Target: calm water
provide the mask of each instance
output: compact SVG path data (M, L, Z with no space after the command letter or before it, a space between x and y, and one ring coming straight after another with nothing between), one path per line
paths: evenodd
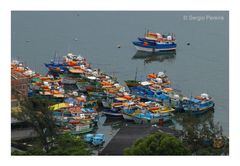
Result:
M229 65L228 16L228 12L91 12L74 12L12 12L12 59L18 58L23 61L33 69L43 74L47 71L43 64L50 61L54 56L56 51L59 56L65 55L69 51L77 54L81 54L91 62L93 67L101 68L104 71L117 77L120 82L126 79L134 79L136 67L138 71L137 79L144 79L147 73L162 71L166 71L173 83L174 88L181 89L184 94L188 96L195 95L205 92L214 97L216 103L214 116L214 120L219 122L223 127L225 135L228 135L229 127ZM145 59L132 57L137 53L131 42L137 38L143 35L146 29L157 32L167 33L172 32L176 34L178 47L176 55L159 56L152 58ZM205 20L198 21L189 19L196 16L201 16L205 17L206 15L215 16L223 16L225 20L217 20L213 21ZM182 19L185 15L189 20ZM190 41L190 45L185 44ZM121 48L116 47L121 44Z

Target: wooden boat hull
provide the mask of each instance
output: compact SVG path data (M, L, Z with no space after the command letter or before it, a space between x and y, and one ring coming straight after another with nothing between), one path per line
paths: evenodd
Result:
M137 81L133 80L126 80L125 82L128 87L132 87L139 86L141 84Z

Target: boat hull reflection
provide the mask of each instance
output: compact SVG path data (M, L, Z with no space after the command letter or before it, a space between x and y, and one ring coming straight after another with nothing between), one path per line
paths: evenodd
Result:
M134 60L140 59L144 60L144 62L145 64L154 62L155 61L162 62L166 61L173 62L175 60L176 56L176 51L164 51L152 53L140 51L137 51L135 55L131 58Z

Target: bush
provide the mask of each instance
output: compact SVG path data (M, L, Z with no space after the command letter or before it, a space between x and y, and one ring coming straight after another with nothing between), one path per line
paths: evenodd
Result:
M124 154L129 155L188 155L192 154L190 152L184 145L180 140L175 137L171 135L159 132L158 132L151 134L148 136L135 142L131 147L124 150Z

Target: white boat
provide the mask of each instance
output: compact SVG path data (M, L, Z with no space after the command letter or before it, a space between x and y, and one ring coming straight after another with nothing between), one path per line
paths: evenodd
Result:
M175 51L176 49L176 47L172 46L174 47L166 48L161 48L151 47L147 47L139 46L135 45L135 48L139 51L150 52L154 52L169 51Z

